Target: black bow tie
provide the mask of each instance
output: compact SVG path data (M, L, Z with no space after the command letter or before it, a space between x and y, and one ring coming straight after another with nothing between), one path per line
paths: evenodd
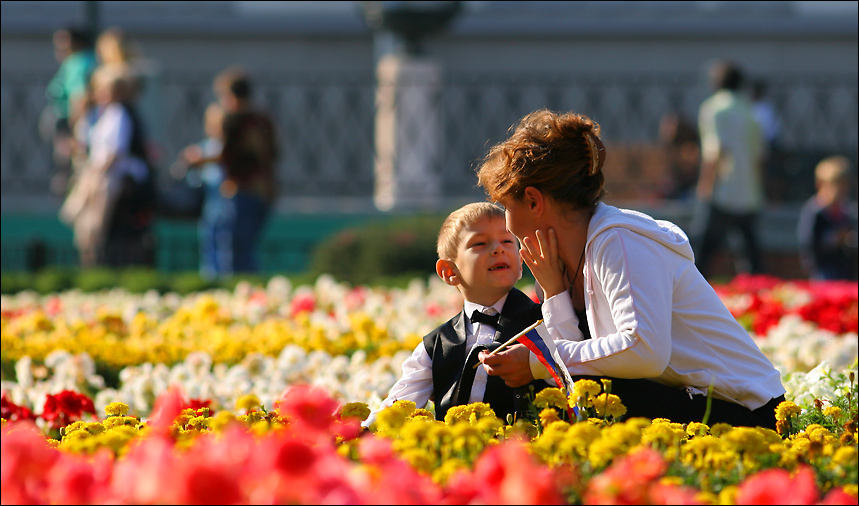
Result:
M478 323L487 324L492 326L497 327L500 316L500 313L496 313L495 315L489 315L484 313L480 311L475 310L472 314L470 318L472 323Z

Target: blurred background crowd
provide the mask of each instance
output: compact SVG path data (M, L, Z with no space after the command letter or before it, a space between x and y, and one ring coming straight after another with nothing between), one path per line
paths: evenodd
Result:
M432 274L436 228L450 209L484 198L473 171L489 145L505 137L509 127L534 109L574 110L599 122L607 149L607 202L677 222L690 235L707 277L750 272L793 278L856 279L857 55L857 2L826 1L606 2L473 1L451 2L298 2L214 1L210 2L4 1L0 7L2 130L2 271L35 271L49 267L148 266L165 272L194 270L210 280L240 273L291 273L308 271L316 254L336 257L328 271L360 258L356 229L396 222L394 234L372 236L377 247L403 252L428 245L411 269ZM712 193L715 208L701 191L714 142L736 142L751 158L747 169L735 156L732 171L752 174ZM707 121L715 109L729 107L737 117L753 118L748 130Z

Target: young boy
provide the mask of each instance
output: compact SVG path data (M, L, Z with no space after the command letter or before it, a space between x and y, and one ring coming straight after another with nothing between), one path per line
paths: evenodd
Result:
M850 163L845 156L833 156L820 161L815 170L816 194L809 199L802 208L798 224L798 235L801 259L804 267L811 278L818 280L855 280L857 276L856 266L857 252L857 227L856 204L850 200Z
M542 317L540 307L514 286L523 273L517 238L506 229L504 211L492 203L482 202L469 204L451 213L442 225L438 236L436 272L444 282L457 288L464 297L464 310L428 334L403 364L403 375L392 387L387 397L362 425L369 426L375 421L377 412L390 406L397 400L410 400L423 408L429 399L434 399L436 418L441 421L452 406L486 401L503 421L517 410L514 400L516 392L497 376L488 376L482 367L473 367L478 363L477 354L493 342L504 342ZM549 386L543 379L532 382L535 392Z

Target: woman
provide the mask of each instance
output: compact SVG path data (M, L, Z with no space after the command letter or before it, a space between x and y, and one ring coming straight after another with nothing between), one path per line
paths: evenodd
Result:
M544 319L573 378L588 377L612 378L612 393L619 395L627 410L627 416L662 417L683 423L703 420L708 387L713 384L713 406L708 422L775 428L774 408L784 399L780 375L738 323L694 265L694 257L686 235L678 226L634 211L618 209L600 202L603 196L605 149L599 137L599 125L583 115L539 110L522 119L509 139L491 148L477 174L490 199L505 206L507 226L522 242L522 258L536 277L545 299L542 308ZM489 375L500 375L510 387L516 387L549 374L523 345L516 345L492 357L480 356Z
M78 249L82 266L88 267L98 265L117 267L129 265L152 265L154 261L154 238L151 229L154 213L154 192L153 181L145 150L141 126L133 109L127 102L130 95L129 85L124 75L116 68L100 67L93 74L91 82L97 117L89 133L89 153L60 212L60 218L73 226L75 243Z

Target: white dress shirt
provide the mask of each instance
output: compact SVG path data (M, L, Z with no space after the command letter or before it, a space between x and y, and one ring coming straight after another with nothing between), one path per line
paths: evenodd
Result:
M396 400L409 400L415 402L418 408L424 408L433 392L432 361L422 340L410 356L402 364L403 374L390 390L389 394L362 424L366 428L375 421L377 413L381 410L392 405ZM466 339L466 356L477 345L491 343L494 339L496 330L491 325L478 323L472 324L469 317L475 310L490 314L500 313L507 298L507 293L491 306L483 306L465 300L464 305ZM483 368L479 366L475 372L475 376L469 398L469 403L483 402L488 374Z

